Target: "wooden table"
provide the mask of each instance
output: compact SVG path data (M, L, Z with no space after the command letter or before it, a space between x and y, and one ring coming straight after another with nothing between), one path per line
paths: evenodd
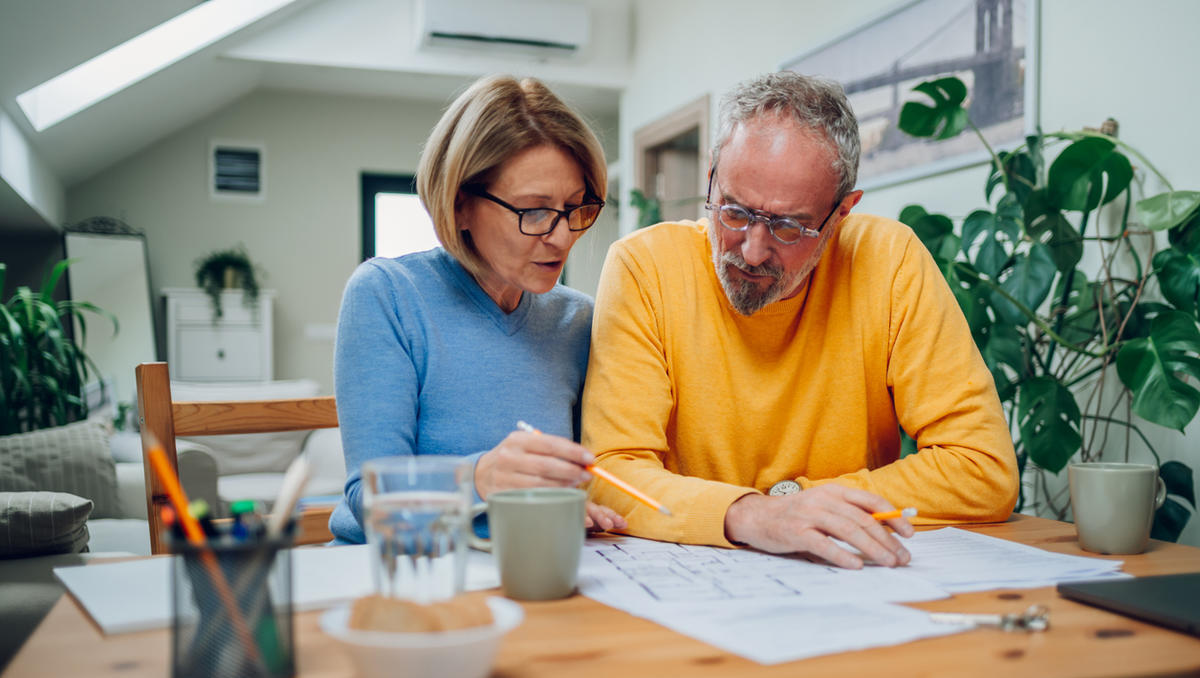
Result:
M578 595L562 601L524 604L527 620L505 638L493 675L497 678L532 678L556 676L618 678L693 676L735 678L765 676L972 676L1063 676L1200 675L1200 639L1059 598L1052 587L1034 589L1002 590L957 595L950 599L913 605L927 610L973 612L1019 612L1035 602L1048 606L1051 613L1051 630L1039 633L1012 633L983 629L882 648L826 656L765 667ZM10 664L6 677L45 676L165 676L169 674L168 630L104 636L69 595L62 597ZM307 678L353 676L348 657L317 628L317 612L298 614L296 629L300 675ZM972 526L974 531L1062 553L1088 555L1078 548L1072 524L1016 515L1007 523ZM1200 549L1155 541L1144 555L1124 556L1124 570L1138 576L1200 571Z

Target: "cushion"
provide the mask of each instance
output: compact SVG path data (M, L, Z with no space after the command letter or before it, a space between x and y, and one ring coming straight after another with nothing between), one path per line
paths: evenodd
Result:
M115 470L109 447L110 432L104 423L97 421L84 421L63 426L0 437L0 492L18 492L41 491L65 492L89 499L94 503L93 516L99 518L122 517L117 496Z
M274 433L184 437L178 439L193 441L212 448L217 464L217 470L220 475L256 473L283 472L299 454L308 431L291 431ZM299 398L311 398L318 394L319 385L315 380L301 379L264 382L235 383L171 382L172 399L177 402L196 402Z
M86 522L93 507L93 502L73 494L44 491L28 492L0 492L0 558L8 558L67 553L78 553L86 550L89 538Z

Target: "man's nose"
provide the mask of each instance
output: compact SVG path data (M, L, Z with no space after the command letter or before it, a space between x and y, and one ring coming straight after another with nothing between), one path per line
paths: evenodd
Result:
M768 260L771 254L771 243L772 237L766 224L756 221L747 228L741 248L742 256L745 262L750 266L757 266Z

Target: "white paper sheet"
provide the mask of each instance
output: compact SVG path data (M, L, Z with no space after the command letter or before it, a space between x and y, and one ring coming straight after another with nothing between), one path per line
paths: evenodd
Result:
M55 574L92 617L106 634L112 634L167 627L170 623L170 598L169 579L173 557L159 557L122 562L55 568ZM359 545L322 548L300 548L292 550L293 607L297 612L325 608L373 592L368 546ZM491 554L470 551L466 580L467 591L498 587L499 579Z
M1051 552L1031 546L955 528L919 532L905 543L912 554L912 561L906 570L953 593L1004 588L1030 588L1053 585L1063 581L1129 577L1119 571L1124 561L1068 555Z
M909 602L944 598L949 595L935 585L897 569L870 567L855 571L814 563L796 556L778 556L750 550L735 550L712 547L671 544L628 537L589 539L581 561L580 590L585 594L609 605L641 616L652 608L695 603L700 601L742 603L757 601L809 604L841 603L849 601L884 602Z
M580 589L584 595L760 663L771 664L831 653L882 646L964 631L971 627L933 623L925 612L892 604L942 598L953 592L1045 586L1064 580L1126 576L1118 572L1122 562L1052 553L1029 546L953 528L919 532L905 543L913 556L907 568L868 567L855 571L818 564L793 556L778 556L752 551L672 544L626 537L601 537L587 540L581 566Z

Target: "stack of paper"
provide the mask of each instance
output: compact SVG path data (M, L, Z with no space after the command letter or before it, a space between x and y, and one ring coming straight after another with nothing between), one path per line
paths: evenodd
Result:
M952 593L1007 588L1030 588L1054 585L1058 582L1129 577L1120 571L1123 561L1058 554L1022 544L954 528L944 528L939 530L921 532L904 542L912 554L912 561L905 570Z

